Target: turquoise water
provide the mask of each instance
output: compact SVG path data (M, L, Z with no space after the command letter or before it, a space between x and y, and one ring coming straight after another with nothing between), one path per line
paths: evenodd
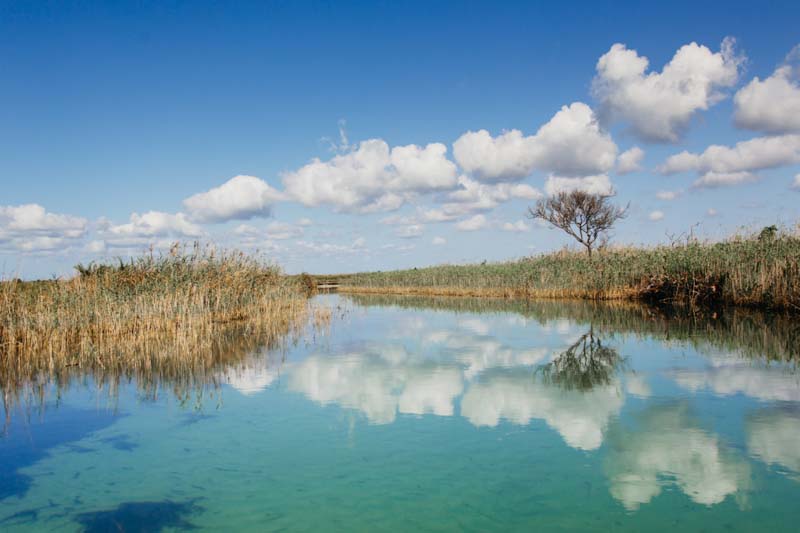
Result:
M145 394L134 380L110 389L89 378L51 389L43 400L11 407L0 442L0 531L166 531L192 528L220 531L479 531L577 530L796 531L800 516L800 382L793 360L799 337L797 320L741 312L701 317L668 317L652 310L573 303L532 303L412 298L320 296L319 301L336 309L331 325L279 350L257 352L227 369L199 396L183 402L164 383L158 394Z

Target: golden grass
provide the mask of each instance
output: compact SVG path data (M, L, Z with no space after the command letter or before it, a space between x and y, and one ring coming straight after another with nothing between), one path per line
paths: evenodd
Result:
M215 368L261 346L274 347L306 325L309 312L308 300L300 287L282 277L277 267L240 253L219 253L196 246L190 250L174 247L169 254L157 256L151 254L125 264L78 266L80 274L72 279L36 282L7 281L0 284L0 386L7 407L21 390L41 390L51 382L64 383L77 376L93 375L101 382L137 377L141 387L148 389L163 382L184 389L186 379L213 379Z

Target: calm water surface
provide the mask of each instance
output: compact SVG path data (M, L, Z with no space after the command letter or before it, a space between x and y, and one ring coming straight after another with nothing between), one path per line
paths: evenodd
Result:
M320 296L320 300L337 310L330 326L282 349L257 352L221 371L187 398L165 379L155 388L130 379L113 384L91 375L48 387L43 397L30 396L10 405L0 442L0 531L124 531L185 529L274 531L481 531L574 530L797 531L800 513L800 378L793 362L800 339L798 320L740 312L704 317L669 317L642 308L554 302L531 303L412 298Z

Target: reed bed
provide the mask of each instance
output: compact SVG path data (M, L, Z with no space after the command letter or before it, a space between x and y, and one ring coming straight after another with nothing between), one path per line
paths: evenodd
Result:
M236 252L219 252L196 245L190 248L173 247L169 253L157 255L151 253L131 261L109 264L77 265L78 275L70 279L33 282L9 281L0 283L0 386L7 409L21 390L42 392L50 383L65 383L77 376L91 375L103 385L135 377L144 391L154 392L160 384L168 383L178 392L188 390L193 383L215 379L218 368L260 347L274 347L306 327L310 305L301 287L283 277L276 265Z
M678 245L643 248L619 248L602 250L590 257L584 253L566 250L509 262L466 265L448 265L397 271L361 273L338 277L342 292L412 294L423 295L546 298L573 298L598 300L637 299L664 303L727 304L777 309L800 310L800 240L797 236L768 234L759 237L737 238L717 243L690 242Z

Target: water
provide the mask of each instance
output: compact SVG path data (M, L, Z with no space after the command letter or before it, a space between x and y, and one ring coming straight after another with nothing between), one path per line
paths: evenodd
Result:
M699 317L667 317L644 308L551 302L532 303L446 299L323 296L320 300L337 310L331 326L281 350L258 352L216 375L217 380L186 398L163 381L158 389L123 379L116 387L90 376L48 388L43 400L30 397L11 408L0 443L0 531L164 531L185 529L275 531L462 531L577 530L796 531L800 513L800 379L793 362L800 337L796 320L741 312Z

